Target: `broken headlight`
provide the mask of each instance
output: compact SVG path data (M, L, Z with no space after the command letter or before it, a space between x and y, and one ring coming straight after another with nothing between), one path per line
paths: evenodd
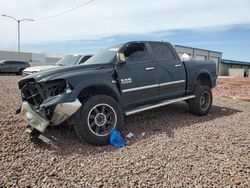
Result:
M62 80L57 80L49 81L43 84L43 91L46 93L44 93L46 97L46 98L55 96L59 95L63 93L68 93L72 92L73 88L71 85L66 82L66 80L60 79Z

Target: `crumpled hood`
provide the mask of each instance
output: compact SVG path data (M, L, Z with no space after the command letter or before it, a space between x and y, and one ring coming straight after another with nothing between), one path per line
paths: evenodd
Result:
M31 73L36 72L52 69L55 68L58 68L62 66L51 65L47 65L45 66L37 66L29 67L23 70L23 72L33 72Z
M77 65L64 67L60 67L52 69L46 70L40 72L34 73L25 77L22 79L20 81L28 79L33 79L37 81L37 82L41 81L45 81L50 80L52 79L63 75L64 76L68 75L66 74L79 73L79 72L84 73L85 71L96 70L100 69L105 65L99 64L97 65Z

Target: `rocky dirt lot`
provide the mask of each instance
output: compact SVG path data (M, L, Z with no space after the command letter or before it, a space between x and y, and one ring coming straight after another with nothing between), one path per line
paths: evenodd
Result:
M15 111L20 103L19 92L17 86L17 80L21 77L13 76L0 76L0 144L0 187L120 187L139 187L143 186L152 187L250 187L250 103L245 101L233 100L219 97L215 97L213 106L210 114L204 117L198 117L188 113L188 106L183 102L125 118L124 136L130 132L135 135L126 147L119 149L110 146L100 147L92 146L84 142L80 142L70 127L63 127L51 128L47 130L47 136L55 141L58 146L53 146L38 142L31 141L24 131L26 125L19 116L15 115Z
M214 91L213 91L215 95L225 97L234 99L238 99L248 101L250 102L250 77L245 78L239 77L227 77L223 76L225 77L219 77L219 83L218 87L215 88Z

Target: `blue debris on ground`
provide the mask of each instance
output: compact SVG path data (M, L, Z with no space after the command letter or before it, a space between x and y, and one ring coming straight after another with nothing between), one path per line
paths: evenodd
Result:
M126 144L121 135L121 133L114 128L111 130L111 133L109 139L110 144L115 147L120 148L126 146Z

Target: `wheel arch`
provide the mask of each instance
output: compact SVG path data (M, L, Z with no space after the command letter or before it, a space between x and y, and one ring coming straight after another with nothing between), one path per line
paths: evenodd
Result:
M205 85L209 87L211 90L212 86L212 79L210 73L207 71L203 71L199 72L196 76L195 81L195 85Z
M90 85L85 87L81 89L77 96L77 97L81 102L92 96L97 95L105 95L109 96L113 98L119 103L121 103L121 97L117 89L108 85L102 84L93 84L95 85Z

